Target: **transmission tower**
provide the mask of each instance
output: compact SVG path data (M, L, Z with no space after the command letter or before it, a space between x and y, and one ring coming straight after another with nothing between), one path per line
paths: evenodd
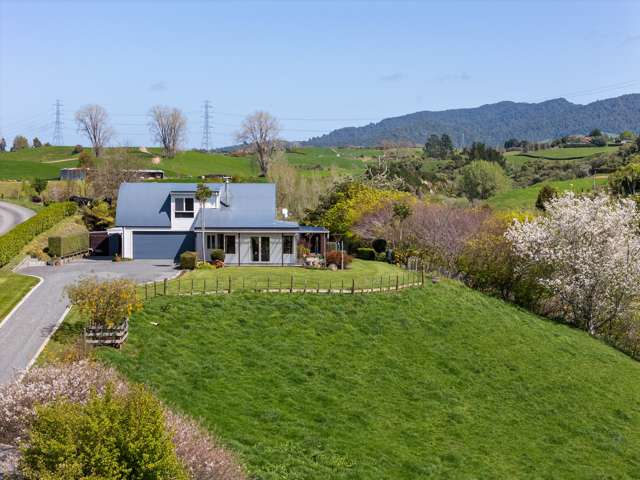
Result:
M210 111L211 105L209 100L204 101L204 118L202 138L202 143L201 148L206 151L210 151L210 135L211 131L210 118Z
M62 120L61 116L63 111L61 111L62 105L60 100L56 100L55 107L55 118L53 138L53 144L59 146L63 145Z

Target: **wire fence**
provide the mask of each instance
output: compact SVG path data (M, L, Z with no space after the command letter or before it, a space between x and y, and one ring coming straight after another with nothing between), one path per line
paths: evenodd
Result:
M280 294L287 293L320 294L360 294L380 292L393 292L408 288L423 287L425 280L425 272L421 270L409 270L398 274L369 277L355 277L335 280L330 278L308 278L308 276L284 275L257 277L234 276L221 274L211 278L200 278L194 277L145 283L139 287L139 292L144 301L159 296L187 296L221 294L229 294L237 292L243 292Z

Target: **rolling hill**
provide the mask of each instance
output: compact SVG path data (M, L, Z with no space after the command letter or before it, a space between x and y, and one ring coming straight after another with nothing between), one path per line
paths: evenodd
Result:
M130 379L148 384L169 405L196 417L239 455L252 479L433 479L558 478L569 479L640 478L640 413L640 364L583 332L544 319L448 280L395 294L351 295L241 294L182 297L160 297L146 303L144 311L132 316L129 340L121 350L101 349L98 357L113 364Z
M507 101L470 108L435 111L423 111L385 119L379 122L360 127L348 127L335 130L325 135L309 139L305 144L312 146L375 146L386 140L416 144L423 144L429 134L449 134L457 146L467 145L474 141L479 141L492 145L502 145L509 137L534 141L541 141L573 134L587 134L593 127L608 132L619 132L625 130L640 131L640 94L629 94L582 105L572 103L563 98L554 99L538 103L519 103Z

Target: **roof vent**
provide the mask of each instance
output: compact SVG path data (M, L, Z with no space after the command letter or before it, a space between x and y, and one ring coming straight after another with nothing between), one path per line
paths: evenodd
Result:
M231 206L229 204L229 182L231 178L232 177L226 176L223 177L224 181L224 200L220 201L223 206L227 207Z

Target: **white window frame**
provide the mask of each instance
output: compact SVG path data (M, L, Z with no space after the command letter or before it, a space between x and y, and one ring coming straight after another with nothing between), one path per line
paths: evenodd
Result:
M174 198L174 214L175 218L193 218L195 215L195 199L192 197L185 197L182 196ZM191 210L187 209L187 201L190 200L192 204ZM178 207L178 201L182 202L182 207L180 210Z

